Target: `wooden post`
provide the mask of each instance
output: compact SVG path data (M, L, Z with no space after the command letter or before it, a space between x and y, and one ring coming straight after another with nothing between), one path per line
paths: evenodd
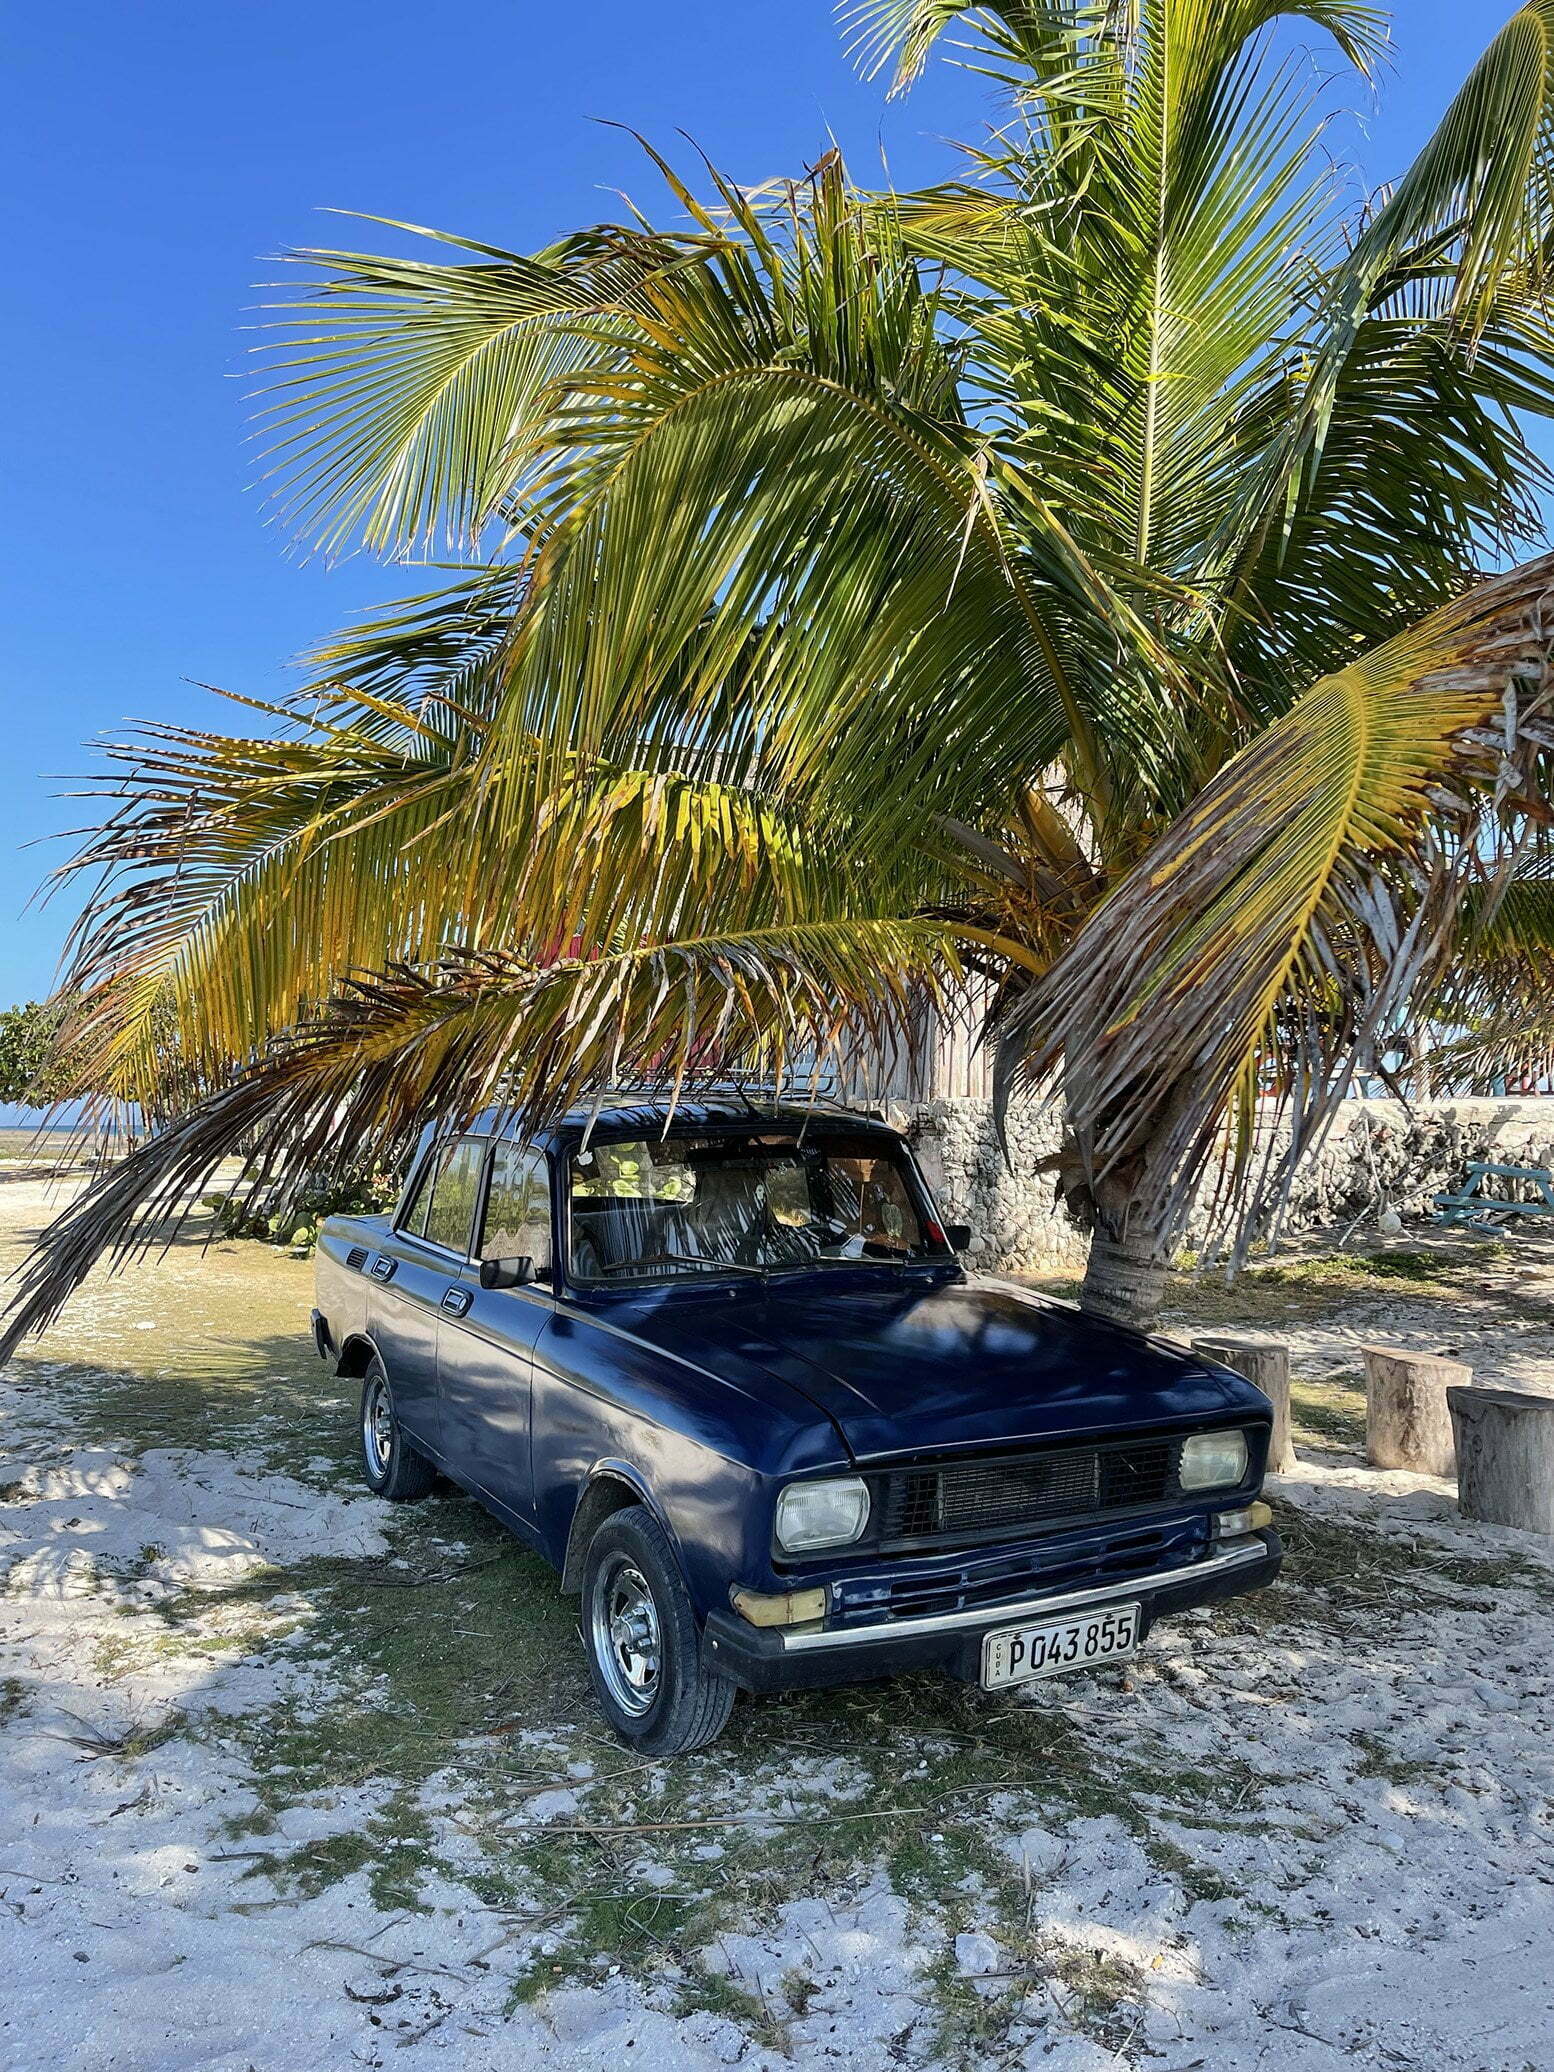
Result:
M1464 1517L1509 1525L1554 1537L1554 1396L1497 1387L1453 1386L1448 1392L1459 1466L1459 1509Z
M1289 1473L1297 1464L1291 1436L1290 1363L1288 1347L1276 1339L1256 1333L1203 1335L1192 1338L1191 1349L1202 1357L1231 1368L1260 1388L1273 1404L1274 1420L1267 1466L1270 1473Z
M1366 1382L1367 1418L1367 1458L1372 1465L1450 1477L1456 1472L1456 1454L1447 1389L1471 1383L1472 1368L1449 1358L1392 1347L1362 1347Z

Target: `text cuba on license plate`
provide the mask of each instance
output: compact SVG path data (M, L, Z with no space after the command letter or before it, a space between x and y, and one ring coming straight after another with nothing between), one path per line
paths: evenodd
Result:
M1137 1646L1141 1606L1131 1603L1056 1622L1007 1629L989 1634L983 1643L982 1686L994 1688L1065 1671L1089 1667L1104 1661L1131 1654Z

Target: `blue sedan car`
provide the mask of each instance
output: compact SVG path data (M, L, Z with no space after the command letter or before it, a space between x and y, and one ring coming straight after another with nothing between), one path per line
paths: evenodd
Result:
M838 1684L932 1666L992 1689L1130 1654L1158 1616L1268 1584L1282 1556L1259 1493L1272 1423L1268 1400L1237 1374L1018 1288L968 1276L905 1141L879 1122L813 1107L756 1106L740 1097L706 1103L618 1105L529 1132L496 1111L458 1135L428 1129L392 1216L332 1218L321 1232L313 1326L319 1353L361 1383L361 1445L367 1483L390 1501L423 1497L444 1473L550 1561L582 1603L581 1632L598 1701L619 1735L649 1754L668 1754L708 1743L726 1723L735 1694Z

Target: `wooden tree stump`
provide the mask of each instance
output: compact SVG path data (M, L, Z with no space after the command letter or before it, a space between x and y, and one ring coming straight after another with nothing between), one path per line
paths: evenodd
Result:
M1273 1405L1274 1420L1267 1466L1270 1473L1289 1473L1297 1463L1291 1436L1290 1360L1288 1348L1281 1341L1261 1334L1206 1334L1191 1339L1191 1349L1202 1357L1232 1368L1261 1389Z
M1447 1397L1448 1388L1471 1384L1472 1370L1466 1364L1441 1356L1389 1347L1363 1347L1367 1406L1367 1458L1372 1465L1450 1477L1457 1469L1452 1419Z
M1448 1393L1459 1467L1459 1509L1464 1517L1509 1525L1554 1537L1554 1396L1489 1386L1452 1386Z

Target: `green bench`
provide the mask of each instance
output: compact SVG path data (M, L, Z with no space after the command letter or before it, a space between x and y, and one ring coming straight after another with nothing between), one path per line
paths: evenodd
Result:
M1500 1229L1504 1218L1554 1216L1554 1176L1547 1167L1476 1161L1468 1163L1466 1181L1459 1192L1437 1194L1434 1198L1435 1219L1443 1224L1456 1225L1487 1234ZM1485 1179L1517 1181L1536 1191L1536 1198L1510 1199L1482 1191Z

